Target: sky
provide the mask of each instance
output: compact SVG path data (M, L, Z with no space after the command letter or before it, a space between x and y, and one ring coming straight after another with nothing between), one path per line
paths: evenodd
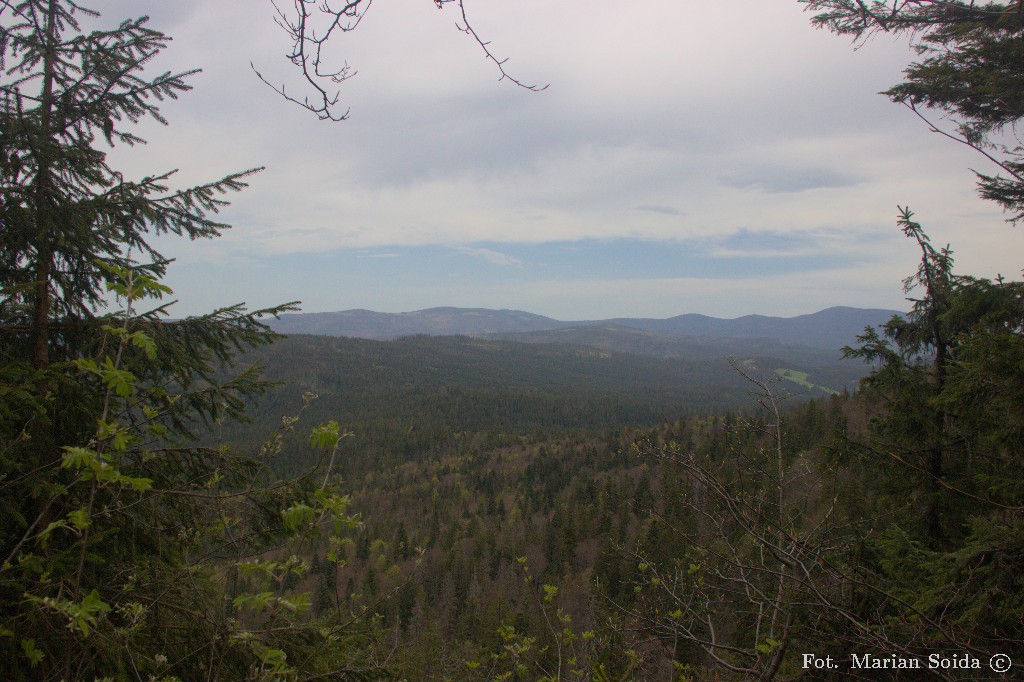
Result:
M340 100L351 109L347 122L324 122L281 98L256 78L249 63L297 97L305 93L302 82L284 57L291 44L276 24L270 0L95 0L105 23L143 14L175 39L151 66L158 71L201 68L190 93L161 107L170 126L146 123L137 130L148 145L110 151L111 162L132 178L177 168L178 186L208 181L238 170L266 166L219 217L234 226L215 241L160 240L161 252L176 259L165 282L176 291L175 316L197 314L242 301L256 308L299 299L307 313L362 308L396 313L438 306L518 309L566 320L706 314L726 318L755 313L791 317L836 305L906 309L901 280L916 269L918 250L896 228L897 207L909 205L938 245L951 244L961 274L1020 276L1024 231L1007 224L998 208L976 197L972 169L995 171L979 154L930 132L913 113L877 94L898 81L912 55L903 41L881 35L861 45L813 28L797 0L587 2L465 0L473 26L518 79L550 87L534 93L505 82L474 41L456 29L457 9L438 10L431 0L376 0L359 27L331 45L331 57L358 72L341 87Z

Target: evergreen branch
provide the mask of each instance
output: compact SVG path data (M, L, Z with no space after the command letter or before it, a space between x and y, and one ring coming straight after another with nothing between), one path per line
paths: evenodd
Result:
M966 135L955 135L938 127L921 112L913 100L901 100L901 103L909 109L926 124L929 130L944 137L969 147L982 155L1001 169L1008 173L1020 182L1024 182L1024 174L992 155L979 140Z

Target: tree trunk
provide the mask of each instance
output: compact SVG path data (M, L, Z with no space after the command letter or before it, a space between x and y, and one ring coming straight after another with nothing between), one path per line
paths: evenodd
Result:
M51 208L51 194L53 190L51 179L52 155L51 125L54 103L53 90L55 73L54 64L56 56L56 24L57 0L50 0L47 13L46 38L40 106L40 121L37 146L39 159L36 177L33 184L37 245L34 290L34 304L31 336L33 365L37 369L42 369L49 365L50 303L50 287L53 265L52 233L53 215Z

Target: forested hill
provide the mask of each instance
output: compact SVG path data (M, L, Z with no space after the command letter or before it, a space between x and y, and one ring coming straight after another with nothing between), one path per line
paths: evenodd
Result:
M634 327L608 323L569 327L550 330L486 335L490 338L526 343L549 343L579 345L639 355L687 360L720 360L727 357L770 357L803 366L824 367L838 364L852 367L863 364L849 361L840 362L841 352L836 348L820 348L783 342L763 337L747 338L723 336L693 336L644 330Z
M404 313L383 313L364 310L353 310L325 313L285 314L270 324L277 332L288 334L310 334L375 339L389 339L418 334L435 335L473 335L527 333L570 328L611 325L679 336L740 338L749 339L761 338L819 348L834 349L853 344L866 327L881 325L898 312L892 310L834 307L811 314L788 318L750 315L734 319L722 319L695 314L682 315L666 319L624 318L593 321L562 321L521 311L443 307Z
M334 419L356 434L357 449L375 461L427 456L450 444L455 433L478 434L497 443L509 437L583 429L601 432L627 425L658 424L681 416L747 405L749 385L723 357L657 357L562 343L523 343L493 339L417 336L388 341L293 335L246 358L265 364L267 378L281 383L256 402L251 412L261 428L239 428L226 436L264 437L283 416L297 414L305 391L318 394L306 417L312 424ZM820 356L801 363L797 358L747 354L735 359L750 371L770 377L781 369L803 372L816 387L787 383L794 393L817 396L850 387L863 372L862 364L825 363Z

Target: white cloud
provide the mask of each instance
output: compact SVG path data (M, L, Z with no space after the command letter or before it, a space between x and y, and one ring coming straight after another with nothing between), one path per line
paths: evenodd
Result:
M342 100L353 105L351 121L327 125L273 95L248 69L251 59L272 79L299 86L282 55L289 45L272 20L272 6L261 0L220 0L215 3L170 3L154 0L112 0L105 9L111 20L144 12L176 38L154 69L204 67L193 92L162 107L172 126L145 125L146 148L114 153L116 165L137 176L180 167L182 183L199 182L260 164L268 167L222 216L237 226L217 242L168 245L169 254L211 265L245 261L260 262L282 254L318 254L339 249L372 249L363 258L391 258L403 246L444 245L497 265L522 265L499 245L596 239L705 240L746 230L755 235L820 235L813 245L747 249L741 244L723 244L714 255L734 257L856 253L858 262L878 265L889 255L877 236L895 232L896 204L910 204L941 243L952 242L964 270L1016 274L1023 235L1002 224L998 211L975 198L969 167L983 160L927 132L912 115L875 94L895 82L909 58L905 47L879 39L854 52L845 40L814 30L797 2L684 3L656 0L625 12L614 2L579 6L528 0L501 3L467 2L469 15L518 77L552 84L538 95L501 82L474 42L453 28L454 15L425 0L401 0L375 4L361 27L336 44L333 56L350 62L360 73L342 87ZM682 312L693 306L717 305L744 314L754 305L776 315L781 294L793 296L792 309L813 297L828 305L884 295L906 270L870 266L833 272L831 289L805 279L781 280L769 298L760 280L660 282L640 279L636 280L576 283L552 280L506 290L481 284L455 291L440 287L432 304L457 304L473 293L472 305L524 308L558 297L563 315L573 303L624 311L647 305ZM366 290L345 293L371 298L380 283L366 282Z
M523 261L494 250L485 248L457 247L453 247L461 253L482 259L493 264L504 266L521 266Z

